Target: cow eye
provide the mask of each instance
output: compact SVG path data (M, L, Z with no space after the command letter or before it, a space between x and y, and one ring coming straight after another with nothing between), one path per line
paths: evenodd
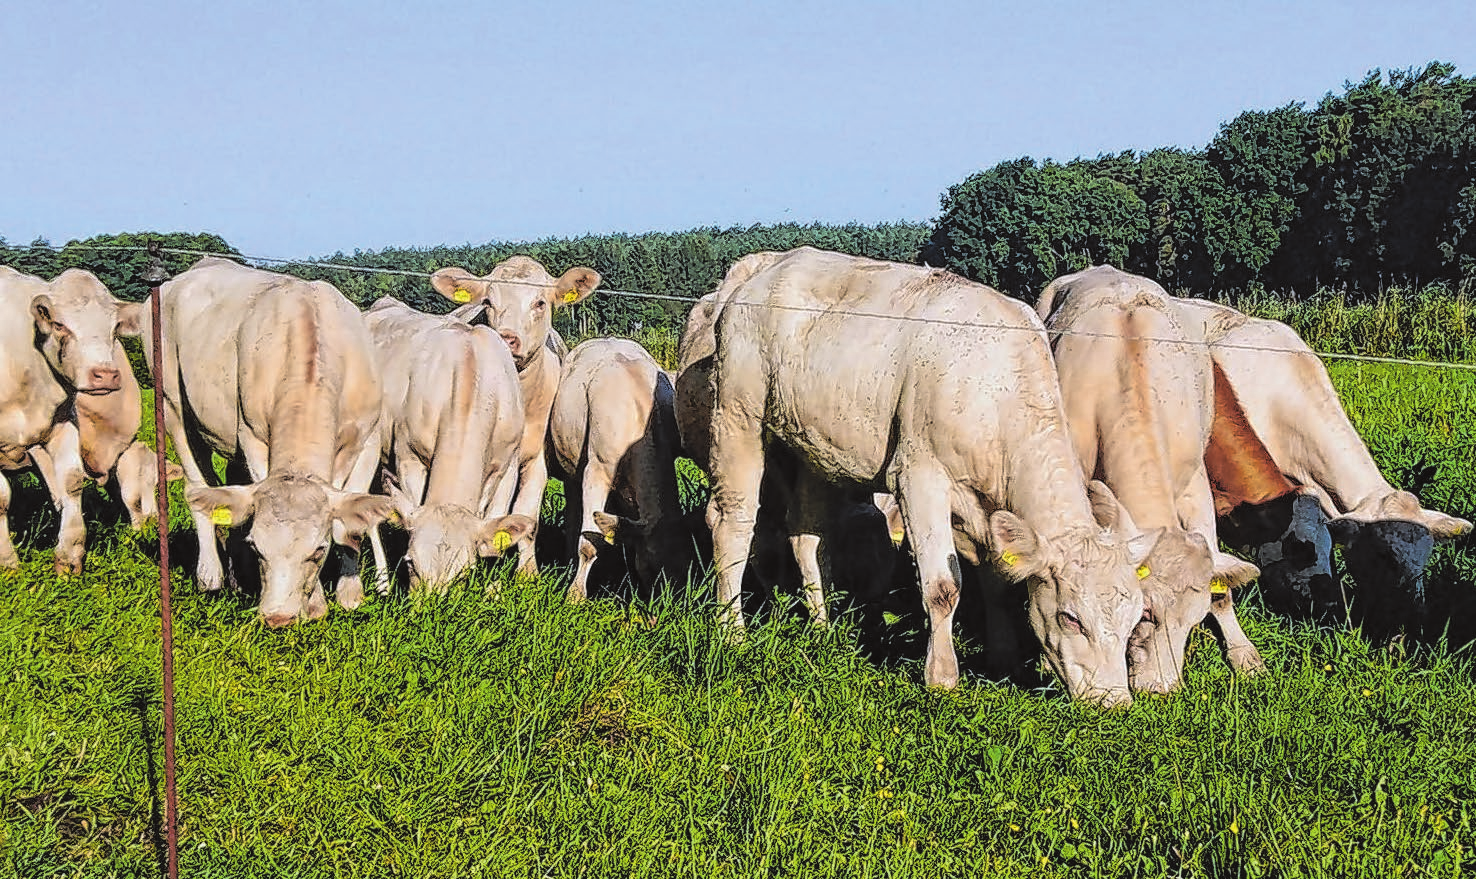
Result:
M540 299L535 302L534 307L535 310L541 310L546 308L547 304L546 300Z
M1070 611L1063 610L1058 613L1058 619L1062 626L1081 634L1085 631L1077 615Z
M324 558L328 548L326 544L318 547L309 558L309 562L316 564L321 562Z

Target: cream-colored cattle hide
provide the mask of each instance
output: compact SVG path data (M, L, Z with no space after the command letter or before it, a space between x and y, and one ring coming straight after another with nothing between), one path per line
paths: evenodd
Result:
M137 429L139 416L138 389L116 337L138 334L143 306L115 299L92 273L69 268L49 282L0 265L0 568L16 568L19 562L9 531L10 484L2 472L36 465L62 518L54 560L57 574L80 574L85 556L86 530L81 507L81 494L86 474L103 480L117 463ZM126 429L131 416L132 430L121 444L111 440ZM79 430L79 399L87 436Z
M366 494L380 458L382 409L380 375L369 336L358 310L332 285L254 269L223 259L206 257L162 287L163 362L149 364L165 404L166 426L180 456L199 545L198 580L203 591L217 591L224 583L215 537L215 526L249 527L246 542L259 558L262 588L259 613L269 626L326 615L327 605L318 575L333 542L341 546L336 598L343 607L354 608L363 600L358 560L359 538L391 514L390 499ZM251 484L216 487L210 452L245 463Z
M497 557L513 545L529 540L533 525L526 516L507 516L515 487L519 447L524 431L524 411L517 373L506 343L491 329L417 311L388 296L375 302L364 314L383 380L383 461L396 477L390 493L410 538L406 559L413 591L443 587L482 557ZM388 577L382 577L379 588L387 590Z
M671 378L641 345L626 339L592 339L577 345L565 360L549 424L549 452L564 481L571 542L578 563L568 594L573 602L586 598L590 571L601 545L612 544L625 548L641 584L654 584L662 573L683 574L693 560L690 535L682 529L675 470L678 439L673 407L674 393Z
M513 358L522 395L525 418L512 511L537 521L548 477L545 449L549 418L558 386L561 368L557 354L548 347L554 311L576 304L588 297L601 281L599 274L586 267L573 267L555 280L537 260L519 254L499 264L481 278L460 267L443 268L432 275L431 285L440 295L461 306L452 312L452 317L471 324L484 323L503 337ZM519 571L531 574L537 569L532 536L519 545Z
M1134 570L1148 554L1147 540L1129 543L1116 523L1120 507L1104 484L1088 486L1072 448L1044 327L1030 309L986 287L942 271L800 248L779 256L733 291L717 320L711 463L713 490L710 506L721 620L741 630L740 591L765 464L765 436L786 445L827 482L895 493L914 553L931 630L925 678L929 684L952 687L960 675L951 632L961 582L954 522L973 547L994 550L1004 574L1027 585L1030 620L1049 663L1073 698L1112 704L1129 702L1126 645L1145 608Z

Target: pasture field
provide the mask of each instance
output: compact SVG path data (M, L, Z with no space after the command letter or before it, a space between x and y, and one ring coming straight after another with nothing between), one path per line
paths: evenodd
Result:
M400 596L282 632L262 629L246 600L201 598L184 569L175 570L182 875L194 877L489 876L1463 876L1476 870L1476 666L1468 649L1476 560L1463 543L1438 549L1429 574L1432 607L1454 621L1451 641L1379 647L1357 630L1321 628L1264 612L1251 586L1241 616L1272 671L1256 680L1233 677L1205 631L1192 638L1184 691L1111 713L1069 704L1054 687L1031 690L969 676L954 693L921 688L919 614L891 613L878 650L853 612L826 632L810 628L792 597L771 597L742 646L720 638L705 577L641 603L609 595L576 607L564 604L564 569L484 595L496 569L417 609ZM23 877L158 875L161 777L157 597L152 544L117 526L97 529L85 578L59 581L50 571L54 518L43 508L22 529L24 570L0 580L0 874ZM1423 496L1430 505L1470 518L1475 512L1476 374L1335 363L1331 372L1378 461L1396 481L1432 462L1441 466Z

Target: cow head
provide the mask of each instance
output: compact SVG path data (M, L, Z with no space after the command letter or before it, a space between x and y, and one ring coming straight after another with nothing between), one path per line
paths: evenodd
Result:
M1406 491L1396 491L1380 497L1369 499L1345 515L1328 521L1331 538L1342 546L1345 564L1361 595L1377 601L1401 594L1413 599L1416 614L1422 610L1425 592L1424 571L1436 541L1453 539L1471 532L1472 522L1422 507L1416 495Z
M1167 530L1134 573L1139 578L1145 601L1143 616L1133 632L1128 651L1128 669L1130 686L1135 692L1168 693L1177 689L1181 681L1187 640L1194 627L1203 621L1210 611L1213 589L1225 581L1215 580L1215 555L1202 535L1181 530Z
M540 263L527 256L515 256L497 265L487 276L479 278L464 269L453 267L438 270L431 278L432 287L448 300L485 314L486 323L505 340L519 369L523 368L547 343L554 311L581 302L590 295L600 282L600 275L591 268L573 267L555 280Z
M259 559L262 589L259 613L268 626L281 627L305 618L317 619L327 613L317 578L333 542L358 550L362 535L385 520L392 511L390 498L335 489L313 476L275 475L248 486L190 488L187 496L193 510L217 523L233 527L249 524L246 542Z
M387 479L386 484L396 512L410 539L405 558L412 592L431 591L443 592L449 583L473 567L478 558L498 557L531 536L534 530L534 520L522 515L484 516L456 503L419 505L396 484Z
M653 520L648 518L632 519L597 510L593 515L598 532L584 532L583 537L597 548L609 545L624 548L637 582L647 586L655 585L661 577L687 572L697 562L692 533L687 526L689 519L682 517Z
M144 306L115 299L94 275L83 270L69 269L50 282L48 292L35 295L30 305L39 349L54 371L66 385L84 394L107 394L121 389L121 372L114 360L114 344L118 336L139 335Z
M1337 616L1342 601L1332 567L1332 542L1327 515L1314 495L1299 492L1253 507L1241 506L1224 518L1223 536L1231 545L1252 547L1261 571L1261 591L1271 605L1287 611L1308 611L1328 620Z
M157 493L157 464L156 453L142 442L134 441L120 455L116 464L116 486L129 517L131 527L135 530L141 529L148 521L155 520L158 514ZM180 466L173 462L166 462L166 481L175 481L183 478L184 472Z
M1157 530L1125 541L1121 537L1117 501L1105 485L1094 480L1089 488L1093 512L1102 529L1077 529L1047 541L1016 515L1002 509L993 513L988 522L1004 576L1028 584L1030 623L1041 644L1046 661L1065 686L1070 697L1107 706L1131 704L1126 657L1129 639L1144 614L1144 598L1135 571L1149 554L1161 533Z

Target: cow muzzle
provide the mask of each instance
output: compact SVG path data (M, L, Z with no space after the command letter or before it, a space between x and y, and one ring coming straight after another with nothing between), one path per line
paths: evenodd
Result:
M80 393L92 395L101 395L121 390L121 373L117 368L110 366L94 366L87 371L85 384L78 387Z

